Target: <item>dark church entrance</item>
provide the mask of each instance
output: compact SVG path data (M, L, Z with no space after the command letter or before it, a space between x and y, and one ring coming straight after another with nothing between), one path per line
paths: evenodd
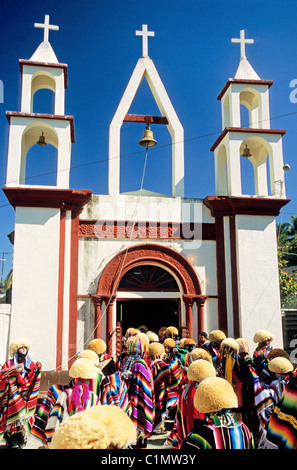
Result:
M179 329L180 305L180 301L177 299L142 299L132 300L117 300L117 321L121 324L123 336L128 327L138 328L144 331L148 329L157 333L160 328L164 326L175 326Z

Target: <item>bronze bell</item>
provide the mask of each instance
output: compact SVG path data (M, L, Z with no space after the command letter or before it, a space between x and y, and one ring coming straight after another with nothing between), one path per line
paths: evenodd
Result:
M46 145L45 136L44 138L44 134L42 131L42 135L41 135L36 143L41 146L45 146Z
M252 156L250 152L250 150L247 146L247 144L243 151L242 156L243 157L248 158Z
M153 137L153 133L150 128L149 124L146 124L146 127L144 132L143 133L142 139L138 142L138 144L144 147L152 147L156 145L157 143L157 142Z

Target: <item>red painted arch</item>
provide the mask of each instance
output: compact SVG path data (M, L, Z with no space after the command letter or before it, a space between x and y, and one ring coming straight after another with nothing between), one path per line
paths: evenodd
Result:
M116 297L119 283L123 275L132 268L140 264L157 264L164 268L170 270L176 277L179 281L182 287L183 295L195 298L201 295L201 287L197 275L192 266L184 256L169 248L161 245L151 244L140 244L123 250L114 257L106 266L102 274L98 284L97 295L103 297Z

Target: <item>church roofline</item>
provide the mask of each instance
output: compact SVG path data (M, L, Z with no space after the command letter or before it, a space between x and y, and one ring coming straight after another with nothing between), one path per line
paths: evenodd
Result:
M68 87L68 65L63 63L57 63L41 62L22 59L19 59L19 63L21 72L22 75L23 71L23 66L28 66L44 68L53 68L60 69L58 68L64 69L64 79L65 89L69 88Z
M217 100L221 100L223 96L224 95L231 84L242 84L261 85L267 85L269 89L272 86L273 82L272 80L266 80L246 79L240 79L230 78L226 83L217 98Z
M211 148L211 152L212 150L213 152L218 145L229 132L238 133L243 133L241 132L247 133L251 133L272 134L278 134L282 135L286 134L286 130L271 129L253 128L228 127L226 127L222 132Z

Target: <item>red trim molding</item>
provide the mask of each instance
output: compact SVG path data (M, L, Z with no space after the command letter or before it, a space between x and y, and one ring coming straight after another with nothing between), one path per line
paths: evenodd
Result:
M228 133L237 133L256 134L277 134L282 135L286 134L286 130L270 129L251 128L231 127L226 127L222 132L211 148L211 152L212 150L213 152L218 145Z
M3 187L2 189L11 205L15 208L18 207L37 207L58 208L68 210L77 210L81 211L86 203L91 199L92 191L90 190L81 190L50 188L39 188L17 187Z
M218 94L217 100L221 100L221 99L231 84L237 84L256 85L265 85L269 88L272 86L273 82L272 80L261 80L243 79L228 79L222 90L219 95Z
M70 270L69 300L69 332L68 353L68 357L69 365L73 362L77 348L77 307L78 285L78 262L79 248L78 244L79 240L78 234L79 218L79 211L72 211L71 230L71 247Z
M51 114L31 113L17 112L11 111L7 111L6 114L9 124L12 117L21 118L29 118L41 120L45 119L52 120L61 120L68 121L70 122L71 132L71 140L73 144L75 142L74 121L74 117L69 115L55 115Z
M178 223L170 222L166 223L158 222L138 222L131 224L131 221L122 221L88 220L80 219L79 232L79 236L83 238L100 238L109 239L120 238L122 239L131 238L131 230L133 239L185 239L192 240L196 239L209 240L216 240L215 225L212 223Z
M271 216L275 217L279 215L281 208L291 201L288 199L275 198L247 197L219 196L207 196L203 201L205 205L209 208L213 217L220 215L223 216L248 215Z
M60 213L60 234L59 249L59 253L58 292L57 320L57 337L56 360L56 370L62 370L62 363L63 331L63 324L64 308L63 304L64 296L64 282L65 260L65 226L66 210L62 209Z

